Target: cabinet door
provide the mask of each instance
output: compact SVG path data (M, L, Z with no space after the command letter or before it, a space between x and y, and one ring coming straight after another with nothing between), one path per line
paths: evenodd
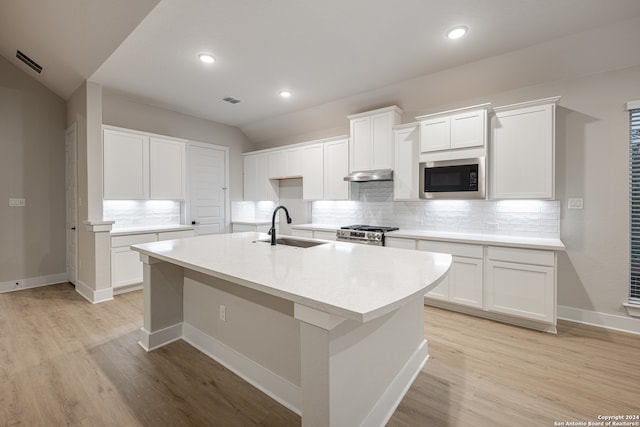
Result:
M371 117L360 117L362 118L352 119L350 123L351 140L350 141L350 172L371 170L371 155L372 151L371 142Z
M284 151L277 151L275 152L271 152L267 154L268 158L268 179L276 179L285 178L285 166Z
M394 168L393 193L394 200L418 200L419 156L418 150L419 138L419 126L409 128L395 130L395 145Z
M344 181L344 177L349 173L348 169L349 165L348 159L349 155L348 150L348 139L324 143L324 199L329 200L349 200L349 182Z
M487 290L486 297L487 303L486 308L490 311L526 318L549 323L555 323L555 271L553 267L539 266L489 260L485 263L487 268L486 283Z
M550 199L554 198L554 119L555 105L546 105L499 112L492 118L491 180L491 197L499 199L512 199L527 198Z
M460 257L454 256L452 260L452 265L449 274L449 301L460 304L479 308L483 308L483 260L481 259Z
M181 142L152 137L150 138L149 155L149 193L150 199L173 200L185 200L185 152L185 144Z
M103 199L147 199L149 184L149 140L147 136L135 133L130 133L108 129L104 129L103 134Z
M421 152L428 152L444 150L448 150L450 147L450 116L446 116L420 121L420 148Z
M385 237L385 246L395 248L399 248L415 250L416 248L416 243L414 239L403 238L391 237Z
M313 231L313 237L316 239L330 240L335 241L336 239L336 232L335 232L316 230L317 231Z
M292 149L284 151L284 157L285 177L289 178L302 176L302 149Z
M248 155L244 156L243 163L244 195L244 200L249 201L255 201L259 200L258 198L257 181L257 155Z
M371 157L371 169L393 169L394 147L394 142L393 127L395 123L393 111L379 114L371 116Z
M323 144L307 146L302 149L303 183L303 200L322 200L324 197L324 151Z
M114 287L124 286L136 283L139 283L143 281L143 265L139 257L139 253L131 250L127 247L121 247L111 249L112 261L112 286Z
M451 132L450 139L450 145L452 149L475 147L481 147L485 145L486 137L486 110L474 111L452 115L450 121Z

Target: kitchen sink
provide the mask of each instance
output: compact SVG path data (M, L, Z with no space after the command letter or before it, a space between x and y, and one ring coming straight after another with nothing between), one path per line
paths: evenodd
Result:
M307 248L329 243L331 242L312 241L288 238L276 238L276 245L283 245L303 248ZM258 242L271 243L270 239L266 239L264 240L255 240Z

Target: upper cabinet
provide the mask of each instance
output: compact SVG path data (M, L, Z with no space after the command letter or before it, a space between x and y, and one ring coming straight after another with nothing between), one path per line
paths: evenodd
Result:
M348 116L350 123L351 140L349 145L350 171L352 172L393 168L394 144L393 126L400 123L400 118L403 111L396 106L385 108Z
M419 185L418 181L419 175L419 158L420 128L417 123L398 125L394 128L395 140L394 173L393 188L394 200L419 200Z
M300 177L302 176L302 151L299 147L294 149L288 149L273 151L268 153L268 173L269 179L282 179Z
M449 150L453 151L474 148L485 149L487 139L487 111L489 103L475 106L428 115L416 117L420 122L420 152L429 153Z
M149 145L149 198L163 200L185 200L186 152L184 143L163 138L151 137Z
M324 200L324 153L323 144L319 143L303 147L302 152L302 156L303 178L302 182L303 200Z
M556 97L502 107L494 109L495 114L492 118L491 129L492 133L490 165L491 169L490 178L490 197L494 199L553 199L555 186L555 111L559 98Z
M245 154L243 160L244 182L244 199L250 201L278 201L279 195L279 186L277 182L269 179L268 166L268 153L257 153L255 154Z
M152 199L169 200L185 200L185 142L178 140L153 136L139 132L108 128L103 128L103 199L140 200Z
M324 153L324 199L331 200L348 200L350 196L350 183L345 181L344 178L349 172L349 161L348 138L345 138L323 143Z
M143 134L110 129L103 129L103 199L141 200L148 199L149 193L149 158L148 154L149 148L149 137Z

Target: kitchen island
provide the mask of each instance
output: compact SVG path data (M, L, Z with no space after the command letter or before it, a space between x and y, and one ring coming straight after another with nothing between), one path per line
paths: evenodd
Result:
M388 420L427 359L428 353L423 327L423 295L444 278L451 264L451 255L328 241L316 246L305 248L283 245L270 246L267 234L249 232L206 236L134 245L144 265L144 316L140 343L148 352L178 339L184 339L284 405L301 415L303 426L335 426L382 425Z

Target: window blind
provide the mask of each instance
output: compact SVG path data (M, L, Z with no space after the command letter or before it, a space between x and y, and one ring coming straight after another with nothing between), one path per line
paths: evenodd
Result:
M640 304L640 109L632 109L630 112L630 226L631 242L630 255L631 259L630 266L630 278L629 299L630 303Z

